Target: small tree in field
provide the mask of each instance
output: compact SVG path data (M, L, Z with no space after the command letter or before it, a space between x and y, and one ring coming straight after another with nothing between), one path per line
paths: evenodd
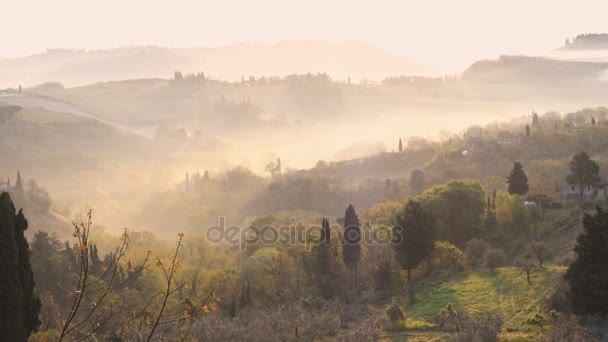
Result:
M474 238L466 243L465 250L465 255L468 262L472 269L474 269L482 265L484 261L484 259L486 252L490 247L488 243L481 239Z
M494 249L490 249L486 252L485 259L485 263L486 267L490 268L493 274L494 272L495 274L495 269L498 267L503 266L506 260L506 256L503 250L496 248L492 248Z
M526 253L520 257L516 260L516 266L520 268L526 275L527 280L528 284L531 284L531 274L536 267L534 261L532 257L529 253Z
M530 256L538 261L538 265L541 269L543 266L543 262L551 257L552 255L551 251L548 247L544 242L533 241L529 243L527 252Z

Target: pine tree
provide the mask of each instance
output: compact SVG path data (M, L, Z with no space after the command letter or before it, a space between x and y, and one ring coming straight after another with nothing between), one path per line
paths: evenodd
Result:
M347 267L349 267L352 271L356 269L360 260L361 252L360 239L361 241L360 223L354 208L350 203L345 213L344 226L343 260Z
M0 248L2 252L0 259L0 272L2 276L0 280L0 307L4 308L0 312L0 336L7 341L26 341L29 336L40 324L38 317L41 305L40 301L34 292L35 284L29 258L29 246L24 234L29 224L20 210L17 214L13 203L8 193L1 193L0 198Z
M527 176L526 176L522 166L519 162L514 162L512 171L507 178L508 185L509 183L508 191L510 194L525 195L529 189Z
M608 315L608 247L608 213L598 207L596 215L585 214L583 220L584 232L579 235L574 251L577 257L575 261L571 264L564 277L569 285L569 296L572 310L576 315L595 314Z

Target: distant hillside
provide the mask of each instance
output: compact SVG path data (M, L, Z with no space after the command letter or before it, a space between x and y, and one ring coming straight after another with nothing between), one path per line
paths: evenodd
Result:
M55 49L23 58L0 60L0 88L12 87L16 88L19 84L30 86L51 81L60 82L67 86L73 86L115 80L150 78L170 78L175 70L180 70L184 73L191 73L203 71L216 78L227 80L238 80L242 77L255 76L283 76L294 73L325 72L338 79L381 79L392 74L424 75L429 73L428 69L416 64L409 60L364 43L337 43L313 41L298 41L275 44L241 44L223 47L201 48L130 47L104 50Z
M582 34L575 37L571 39L570 38L566 39L565 46L564 44L563 49L576 49L580 50L601 49L608 49L608 33L602 33L598 34Z
M608 68L608 63L601 63L559 60L539 57L519 56L502 56L496 60L484 60L476 62L463 73L462 78L467 81L480 82L486 82L499 84L504 83L520 83L530 85L547 85L553 87L557 85L569 86L582 82L597 81L600 77L602 72Z

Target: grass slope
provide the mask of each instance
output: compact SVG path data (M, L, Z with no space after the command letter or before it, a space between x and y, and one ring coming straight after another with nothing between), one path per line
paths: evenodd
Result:
M442 308L449 302L471 315L487 312L493 312L501 315L505 322L503 328L502 339L524 341L529 340L541 333L538 327L527 324L526 320L535 313L540 312L543 299L550 294L555 284L565 271L566 267L548 266L531 274L532 285L528 284L525 275L519 269L511 267L499 268L494 275L490 270L480 270L472 272L466 272L449 278L439 275L433 276L418 284L417 302L406 309L408 320L420 320L430 322L434 322Z

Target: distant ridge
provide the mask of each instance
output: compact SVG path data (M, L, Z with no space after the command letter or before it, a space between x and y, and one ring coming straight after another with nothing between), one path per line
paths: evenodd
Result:
M582 50L597 49L608 49L608 33L592 33L588 34L580 34L575 37L566 39L563 49L578 49Z
M391 75L430 75L429 69L406 58L365 43L356 42L290 41L274 44L241 44L219 47L171 48L154 46L139 46L100 50L64 49L50 49L45 52L21 58L7 59L0 59L0 88L16 87L20 84L28 87L47 82L59 82L68 87L108 81L148 78L171 78L177 69L185 73L196 73L202 71L210 77L231 81L250 76L261 77L283 76L296 73L308 73L327 72L333 79L345 80L350 77L354 80L366 79L379 80Z

